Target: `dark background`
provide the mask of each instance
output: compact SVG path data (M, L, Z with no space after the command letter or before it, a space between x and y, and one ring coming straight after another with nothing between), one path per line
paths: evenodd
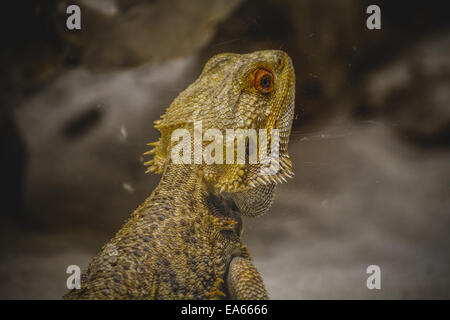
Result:
M290 148L296 177L279 188L277 198L269 215L255 219L246 219L244 237L272 297L276 299L343 298L450 298L450 74L450 12L445 1L430 1L236 0L163 1L119 0L35 1L11 1L3 6L1 20L0 137L1 199L0 222L0 298L15 299L59 298L65 291L66 266L76 264L85 267L106 241L110 239L133 210L148 196L159 181L159 175L145 175L142 154L146 149L145 142L154 141L158 134L152 124L176 96L198 76L204 63L214 54L228 51L242 53L265 49L282 49L292 57L296 71L296 117ZM82 31L66 30L66 7L73 2L81 6ZM382 30L367 30L365 9L372 3L381 6ZM372 264L380 265L382 275L382 290L366 289L366 267Z

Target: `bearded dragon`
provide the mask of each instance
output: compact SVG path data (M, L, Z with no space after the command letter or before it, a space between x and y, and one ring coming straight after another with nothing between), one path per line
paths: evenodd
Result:
M294 174L287 149L294 113L295 77L292 61L284 51L266 50L245 54L224 53L214 56L205 65L199 78L179 94L159 120L155 121L155 127L161 134L159 140L149 144L155 148L145 153L154 157L146 163L149 172L163 174L159 184L149 197L134 212L114 238L102 248L81 278L81 288L72 290L65 294L64 299L265 299L269 298L260 274L252 262L249 252L241 242L242 226L241 216L258 216L267 212L273 201L276 185ZM270 131L277 128L279 135L279 170L271 175L262 174L262 162L252 163L221 164L189 163L175 164L171 157L174 144L172 133L177 129L193 130L193 121L202 121L203 130L215 128L222 132L228 129L266 129L271 140Z

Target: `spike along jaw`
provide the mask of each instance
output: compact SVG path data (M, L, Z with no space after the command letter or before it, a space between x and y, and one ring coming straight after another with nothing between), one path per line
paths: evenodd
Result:
M219 106L226 106L228 101L224 94L230 91L230 75L234 65L241 55L229 53L224 53L212 57L205 65L199 78L178 95L160 118L160 119L154 122L154 127L160 131L161 135L158 141L147 144L154 148L144 153L144 155L153 155L154 158L144 163L148 167L147 172L163 173L167 164L171 162L171 153L173 145L172 138L172 133L177 129L189 129L192 134L194 121L201 121L205 129L207 124L215 123L217 116L214 106L218 106L218 109L227 110Z

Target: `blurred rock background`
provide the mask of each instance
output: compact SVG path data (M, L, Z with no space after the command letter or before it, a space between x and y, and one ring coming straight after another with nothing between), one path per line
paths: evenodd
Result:
M382 30L368 30L365 25L369 1L296 0L201 0L197 1L93 0L65 1L24 0L7 3L8 10L2 10L1 28L3 47L0 53L0 132L2 203L0 214L0 298L57 299L65 292L66 266L75 264L85 267L106 241L111 238L135 207L147 197L158 182L159 176L145 175L142 156L146 142L155 140L157 133L152 124L176 96L197 77L204 63L214 54L229 51L241 53L264 49L283 49L292 57L296 70L296 117L290 151L294 162L295 178L279 188L278 197L269 215L256 219L246 219L244 236L273 299L343 298L450 298L450 234L450 14L445 1L377 1L382 13ZM82 31L70 31L65 28L66 6L76 2L82 11ZM382 290L366 289L366 267L372 264L380 265L382 272Z

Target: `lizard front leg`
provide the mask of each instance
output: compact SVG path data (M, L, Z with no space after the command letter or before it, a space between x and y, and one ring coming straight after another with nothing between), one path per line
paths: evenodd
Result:
M230 298L236 300L265 300L269 299L268 294L265 288L261 275L253 264L248 258L238 257L234 257L231 261L229 266L227 280L227 286L230 294Z

